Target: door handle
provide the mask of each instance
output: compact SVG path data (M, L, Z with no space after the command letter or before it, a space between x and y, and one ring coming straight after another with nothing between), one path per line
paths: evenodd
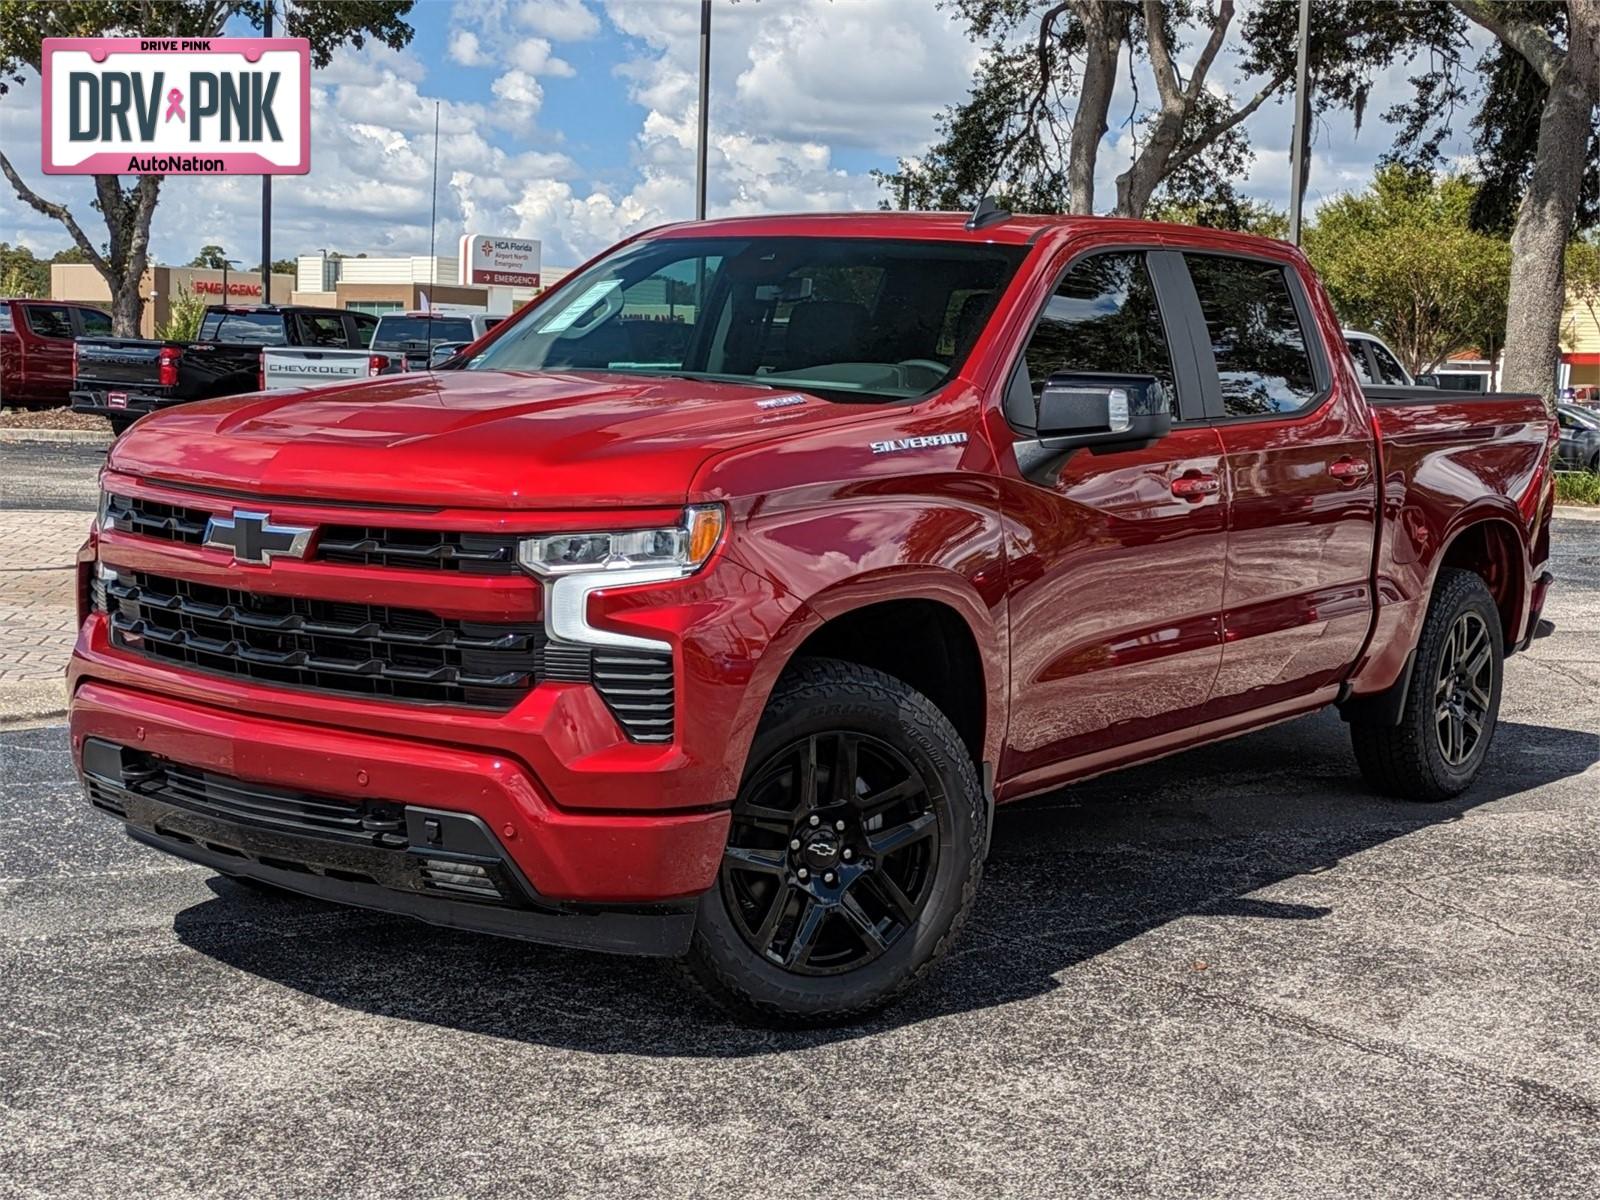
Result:
M1366 477L1370 472L1370 466L1366 461L1345 456L1330 464L1328 469L1330 475L1343 482L1357 482Z
M1194 502L1198 502L1208 495L1217 494L1220 490L1220 480L1216 475L1191 471L1172 480L1170 486L1173 495Z

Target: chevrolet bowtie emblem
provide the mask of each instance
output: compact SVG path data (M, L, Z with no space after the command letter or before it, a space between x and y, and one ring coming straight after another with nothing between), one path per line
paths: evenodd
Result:
M268 514L235 510L231 517L211 517L207 524L204 541L206 547L232 550L234 562L266 564L275 558L305 558L313 528L270 524Z

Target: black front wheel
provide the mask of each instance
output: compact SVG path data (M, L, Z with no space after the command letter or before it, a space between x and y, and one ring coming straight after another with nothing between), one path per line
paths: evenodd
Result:
M701 900L688 970L713 997L737 1016L778 1024L820 1024L860 1017L890 1002L921 977L945 951L969 909L980 877L986 804L970 754L948 720L926 697L892 676L853 664L821 659L803 661L779 684L763 718L733 811L729 840L717 883Z

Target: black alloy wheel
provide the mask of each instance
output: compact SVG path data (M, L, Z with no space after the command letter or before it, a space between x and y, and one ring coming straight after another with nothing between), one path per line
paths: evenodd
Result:
M850 730L810 735L782 748L753 773L734 808L732 830L718 881L737 930L750 948L772 963L798 974L825 975L848 971L879 957L913 927L928 904L939 859L938 822L928 781L900 750L878 738Z
M1434 688L1434 713L1435 733L1442 758L1450 766L1459 768L1471 758L1484 734L1492 701L1495 645L1487 624L1477 612L1468 610L1458 616L1444 643Z
M792 664L771 695L753 741L732 811L727 846L714 883L701 897L685 972L718 1003L741 1020L786 1027L840 1023L864 1016L891 1002L920 980L951 945L973 902L981 873L989 806L971 752L946 716L930 699L898 678L858 664L815 657Z

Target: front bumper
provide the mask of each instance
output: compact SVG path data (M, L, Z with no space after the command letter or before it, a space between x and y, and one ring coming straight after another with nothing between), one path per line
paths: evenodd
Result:
M482 851L504 863L534 910L576 905L637 907L690 900L713 883L730 823L727 808L647 813L572 811L557 807L523 766L504 755L443 745L403 742L371 733L280 721L240 711L223 711L102 682L84 681L74 692L70 723L75 762L87 785L98 776L127 792L129 782L95 769L104 742L139 764L151 760L222 779L224 787L251 786L294 794L330 811L347 804L352 814L376 803L389 810L455 814L481 825L492 847ZM253 813L207 811L199 815L220 825L194 829L192 814L179 820L158 808L171 800L149 795L129 810L130 832L173 852L223 869L325 894L303 870L290 879L260 873L275 869L261 858L293 861L327 880L325 846L277 847L261 835L276 828ZM362 871L385 889L353 903L411 912L416 896L392 867ZM198 840L241 853L222 864L167 834L206 835ZM318 836L290 829L288 837ZM372 843L387 852L406 848Z

